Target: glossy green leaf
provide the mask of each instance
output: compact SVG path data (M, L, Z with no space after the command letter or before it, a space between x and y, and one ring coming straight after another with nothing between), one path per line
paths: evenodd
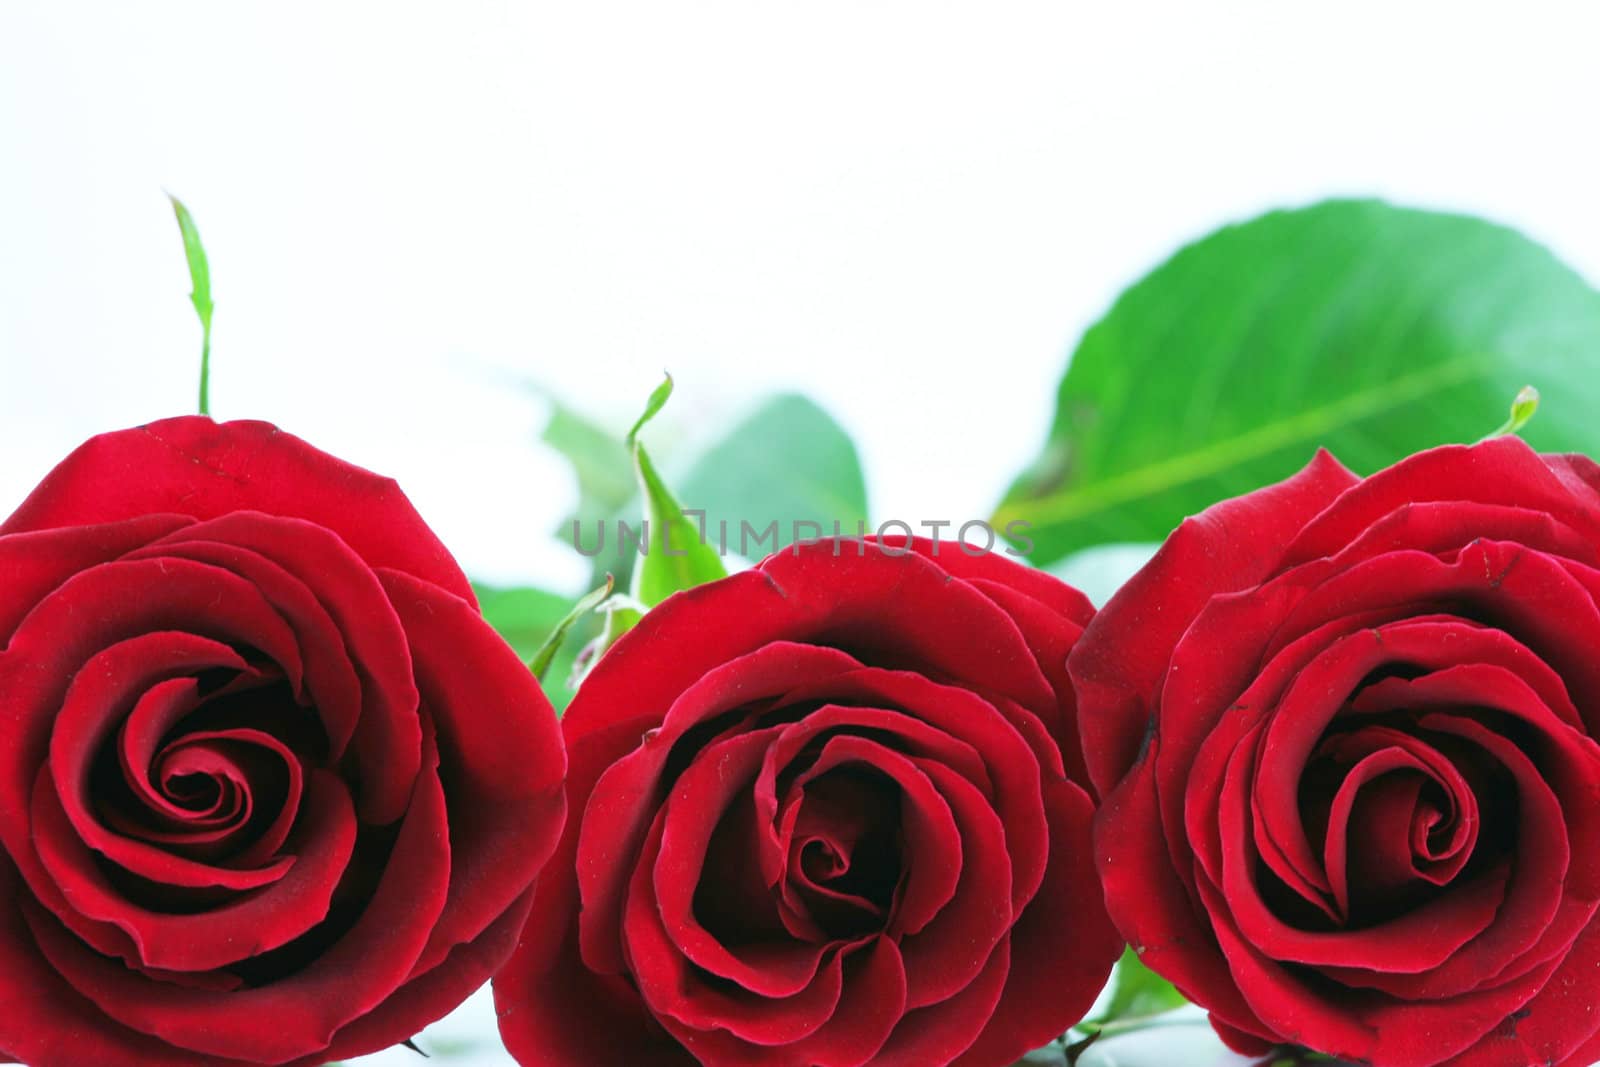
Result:
M1369 472L1438 443L1477 440L1525 383L1542 388L1547 401L1525 436L1544 449L1600 450L1600 373L1600 295L1540 246L1511 230L1474 218L1399 208L1375 201L1331 201L1230 226L1182 250L1126 292L1082 338L1059 389L1055 419L1042 454L1013 484L994 517L998 527L1017 519L1032 523L1033 559L1042 565L1091 544L1161 540L1185 515L1292 474L1323 445L1357 471Z
M529 667L534 676L543 682L555 657L562 647L573 626L592 613L613 592L614 580L608 575L604 583L579 599L565 616L558 622L544 642L529 660Z
M190 212L178 198L168 194L180 229L192 286L190 298L202 326L202 347L198 403L198 410L201 415L209 415L210 343L212 318L214 307L211 294L208 260L197 227Z

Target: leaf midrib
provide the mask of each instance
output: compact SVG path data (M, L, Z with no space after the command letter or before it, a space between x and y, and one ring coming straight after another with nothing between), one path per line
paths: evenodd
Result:
M996 524L1025 520L1036 525L1069 521L1208 477L1302 441L1319 439L1340 428L1367 420L1466 382L1487 372L1487 360L1482 356L1461 356L1352 394L1192 451L1096 482L1066 488L1033 500L1003 503L996 511Z

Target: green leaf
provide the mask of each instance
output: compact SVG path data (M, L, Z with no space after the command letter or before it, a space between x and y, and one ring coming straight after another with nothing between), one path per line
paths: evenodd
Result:
M1145 966L1134 949L1129 945L1113 971L1110 1000L1093 1022L1102 1028L1115 1024L1126 1024L1134 1020L1144 1020L1185 1006L1189 1002L1169 982Z
M633 456L635 472L645 504L645 545L643 557L632 574L632 597L649 609L675 593L725 576L727 572L715 547L705 540L703 527L690 521L658 472L637 435L663 407L672 394L674 381L669 373L649 397L645 409L625 438Z
M531 660L539 653L554 629L561 625L573 607L569 597L534 588L495 588L474 583L483 617L524 660ZM577 651L573 646L587 628L584 621L578 621L572 641L566 641L551 657L542 680L545 692L558 712L564 710L573 695L567 680Z
M199 389L198 410L201 415L209 415L210 342L213 305L211 294L208 260L196 225L190 212L178 198L168 194L180 229L192 286L190 298L202 326L202 347Z
M636 471L645 500L649 542L647 552L634 569L632 580L632 596L647 607L654 607L673 593L725 577L727 572L716 546L704 539L700 525L686 517L682 507L667 488L642 444L635 441L633 445Z
M1160 541L1186 514L1292 474L1323 444L1348 465L1367 473L1437 443L1474 440L1516 390L1530 381L1551 397L1526 436L1536 448L1593 451L1600 445L1600 374L1600 295L1541 247L1511 230L1478 219L1395 207L1377 201L1331 201L1230 226L1185 248L1125 293L1079 343L1059 389L1055 419L1042 454L1013 484L994 517L997 527L1018 519L1032 524L1033 559L1043 565L1094 543Z
M549 635L530 660L529 667L536 678L543 682L551 664L575 624L595 610L613 592L614 580L608 575L604 584L581 597L551 631Z
M844 535L856 534L858 522L868 519L867 491L859 457L851 438L829 414L811 400L798 394L780 394L765 401L697 459L681 482L681 499L691 508L705 511L708 538L720 545L725 541L732 553L753 545L771 523L777 522L777 538L751 550L754 556L792 544L796 522L815 522L821 529L815 536L830 536L836 522ZM741 537L741 523L748 523L753 533Z

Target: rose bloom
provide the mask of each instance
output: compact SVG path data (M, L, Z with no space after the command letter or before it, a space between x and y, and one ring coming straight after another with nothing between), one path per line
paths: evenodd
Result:
M1184 524L1098 616L1069 659L1090 771L1105 797L1095 837L1112 917L1146 962L1211 1012L1216 1031L1235 1049L1257 1055L1282 1042L1381 1067L1585 1065L1600 1056L1600 746L1600 467L1582 456L1541 456L1511 436L1471 447L1440 447L1361 480L1324 453L1288 482L1220 504Z
M1052 578L995 555L968 556L954 544L847 541L783 550L755 569L674 596L645 615L586 678L563 723L572 763L568 800L575 815L540 887L525 939L494 985L508 1049L528 1067L590 1067L595 1064L1003 1066L1076 1023L1101 987L1122 946L1106 916L1090 850L1091 799L1070 775L1082 774L1065 656L1093 611L1083 596Z
M561 833L565 763L554 713L519 659L482 620L463 574L392 482L339 461L264 423L216 423L191 416L97 437L50 473L0 532L0 1052L37 1067L320 1063L401 1042L460 1002L506 958L531 905L531 885Z

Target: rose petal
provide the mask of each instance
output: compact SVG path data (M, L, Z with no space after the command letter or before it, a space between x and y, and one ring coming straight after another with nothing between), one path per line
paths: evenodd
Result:
M1216 819L1221 829L1221 875L1200 880L1201 889L1218 891L1226 902L1229 923L1263 955L1276 961L1370 969L1384 973L1414 974L1439 965L1494 923L1506 894L1504 869L1493 868L1445 900L1368 927L1322 931L1301 928L1278 914L1261 896L1250 832L1250 780L1256 773L1259 727L1248 743L1238 747L1229 763Z
M818 1027L831 1014L839 993L837 965L830 979L819 984L817 978L827 945L797 943L789 950L766 953L757 967L717 941L695 918L694 895L701 880L706 848L715 827L737 796L748 791L770 743L782 726L728 738L708 747L682 774L658 815L631 877L623 930L631 967L642 996L656 1012L676 1015L690 1025L705 1029L704 1014L709 1012L749 1039L767 1043L790 1042ZM772 1006L832 981L832 999L807 998L808 1013L774 1012ZM690 975L689 960L728 981L712 986ZM779 1038L761 1024L797 1027ZM723 984L736 986L724 994Z
M328 1048L296 1063L292 1067L319 1067L332 1061L378 1052L414 1037L419 1029L449 1014L496 973L514 949L532 908L533 890L529 891L473 940L453 947L445 960L405 984L367 1014L341 1028Z
M788 699L800 703L816 701L900 708L981 754L987 772L979 777L937 751L928 751L928 758L945 762L984 791L1001 820L1012 871L1012 906L1017 911L1033 896L1043 876L1048 854L1048 828L1042 805L1042 775L1032 747L992 703L963 688L941 684L913 672L861 669L791 691ZM782 744L795 745L814 728L804 724Z
M1323 858L1341 915L1348 918L1352 908L1351 869L1363 895L1378 900L1393 900L1420 881L1439 886L1448 885L1468 862L1477 839L1479 817L1476 796L1453 763L1426 742L1395 730L1376 728L1348 736L1352 742L1363 741L1373 749L1353 762L1332 801ZM1426 854L1427 836L1419 840L1416 818L1421 791L1430 782L1443 792L1453 811L1445 817L1456 831L1442 855Z
M1336 554L1374 525L1398 510L1432 501L1467 502L1513 507L1548 514L1577 531L1592 544L1600 543L1600 502L1593 492L1578 493L1517 435L1505 435L1471 446L1441 446L1409 457L1343 492L1335 503L1300 530L1284 556L1283 566ZM1474 531L1474 536L1484 536L1486 531ZM1459 528L1469 529L1464 520Z
M1152 829L1161 821L1154 768L1161 739L1153 735L1130 773L1104 798L1094 826L1095 849L1107 907L1116 926L1149 967L1170 980L1186 997L1206 1007L1230 1029L1272 1038L1272 1033L1243 1000L1210 925L1189 899L1165 842Z
M113 1021L82 995L43 957L35 943L23 907L31 896L4 852L0 850L0 958L6 961L0 972L0 1002L7 1006L0 1014L0 1047L18 1061L44 1065L84 1063L122 1064L136 1061L142 1067L193 1067L194 1055ZM218 1067L244 1061L217 1060Z
M706 1067L785 1067L798 1062L824 1067L860 1067L870 1061L885 1043L904 1010L904 967L893 941L880 936L847 959L843 979L846 990L834 1015L823 1027L799 1042L773 1047L748 1044L722 1030L691 1030L666 1017L662 1023Z
M86 918L115 926L130 937L144 966L179 971L202 971L224 967L277 948L310 930L327 915L333 895L352 853L357 835L354 815L345 784L327 772L313 769L307 779L303 815L285 846L289 854L271 868L241 886L257 890L225 904L194 913L156 911L133 902L103 872L93 853L73 834L47 770L42 772L35 792L33 817L41 860L58 885L68 907ZM183 862L173 856L170 870L177 872Z
M1430 1067L1471 1046L1508 1014L1527 1002L1556 968L1553 960L1513 983L1443 1001L1408 1002L1353 990L1331 999L1287 969L1259 953L1229 922L1226 904L1208 882L1200 882L1201 893L1239 989L1279 1043L1300 1045L1325 1051L1338 1058L1403 1067Z
M138 562L154 563L160 569L199 566L242 580L270 605L295 636L297 675L303 676L303 687L297 686L296 698L300 703L315 707L328 741L330 759L340 759L361 717L361 687L359 677L348 659L340 631L315 591L289 572L265 557L231 545L201 542L175 546L155 545L124 557L123 566ZM397 751L394 770L398 776L411 771L412 761ZM410 779L402 778L399 805L403 805Z
M1262 547L1286 544L1307 521L1358 480L1326 452L1319 452L1308 466L1288 480L1243 497L1219 503L1180 525L1153 559L1109 600L1069 657L1068 667L1077 695L1082 746L1096 792L1104 796L1136 761L1155 708L1171 651L1196 614L1212 596L1257 585L1272 573L1275 553Z
M1000 1000L1011 968L1012 942L1007 937L997 945L979 975L953 996L940 1002L906 1012L886 1043L872 1061L873 1067L922 1067L934 1063L956 1063L962 1052L970 1048L989 1023ZM980 1063L999 1063L994 1059L982 1059Z
M937 565L914 554L898 555L868 546L864 556L833 555L831 543L823 542L777 553L756 570L687 590L646 616L585 681L587 697L569 709L562 723L569 742L616 720L618 709L664 709L706 672L771 643L789 641L825 645L883 665L926 670L1011 699L1025 707L1048 705L1054 695L1012 619L989 599L965 582L952 581ZM676 626L680 615L696 619L695 642L658 641L659 630Z
M397 571L379 573L411 644L422 708L436 732L439 764L438 777L448 798L449 893L415 969L418 974L438 965L458 945L473 941L526 891L556 847L566 815L562 785L568 764L554 710L524 663L481 617L472 603Z
M0 572L7 576L0 588L0 648L4 646L18 625L40 600L79 572L116 558L193 521L181 515L144 515L121 522L77 526L62 529L0 535Z
M1094 853L1090 830L1095 807L1086 792L1072 782L1056 782L1046 788L1045 801L1051 827L1050 863L1038 894L1018 919L1007 937L1011 956L1003 995L978 1040L954 1063L966 1067L980 1067L1019 1060L1027 1050L1045 1045L1087 1014L1123 949L1123 940L1109 920L1099 886L1085 871Z
M652 1019L628 979L589 970L580 957L578 942L579 891L575 867L579 829L588 798L602 772L639 744L640 733L655 720L648 716L594 731L568 748L567 790L573 816L537 887L533 912L541 918L528 924L514 953L493 980L501 1037L518 1062L553 1067L592 1067L596 1064L660 1063L664 1067L692 1067L696 1060L670 1039Z
M951 541L937 543L928 538L886 535L867 538L868 542L887 546L892 549L910 548L915 553L936 563L945 572L959 579L979 584L991 597L995 586L1004 587L1035 601L1081 628L1096 614L1093 604L1084 594L1046 572L1009 558L1010 552L976 552L976 545L964 551L959 543Z
M43 954L71 985L124 1025L157 1036L173 1045L211 1056L242 1058L259 1063L284 1063L325 1050L343 1027L371 1012L410 977L445 901L450 875L445 800L435 769L438 758L430 728L424 730L424 770L381 877L355 922L312 962L289 977L229 993L157 984L87 950L38 908L28 908L29 925Z
M349 678L348 687L312 681L315 703L329 733L332 759L342 758L347 744L353 744L361 791L358 804L364 821L380 826L393 822L403 812L420 759L420 729L414 711L417 701L409 644L382 584L372 569L332 532L303 520L241 511L187 527L132 555L163 555L194 559L233 569L256 584L291 621L300 637L309 676Z
M55 467L0 529L0 535L51 528L85 526L158 513L180 514L203 520L246 509L304 519L334 531L370 564L404 571L475 603L469 582L393 481L337 459L264 422L237 421L220 424L200 415L168 419L91 438Z
M904 936L900 945L906 971L906 1006L914 1008L945 1000L975 980L988 960L995 945L1005 938L1021 905L1013 905L1015 883L1002 820L973 785L942 764L920 758L913 762L934 783L949 805L962 834L960 879L949 903L920 933Z
M587 801L578 844L577 871L584 902L580 935L585 959L597 971L616 974L624 968L619 934L621 910L631 869L623 858L637 855L655 808L662 773L677 741L689 730L724 713L785 692L807 680L839 674L858 665L854 659L831 649L780 642L756 650L709 670L681 693L661 719L654 719L648 735L636 740L637 747L604 772ZM626 701L625 694L590 688L597 677L605 685L618 676L599 666L584 684L585 704L593 708L596 700ZM578 743L584 734L566 733L568 746ZM642 707L629 701L614 705L617 710ZM562 728L572 721L570 709ZM611 652L600 663L611 663Z

